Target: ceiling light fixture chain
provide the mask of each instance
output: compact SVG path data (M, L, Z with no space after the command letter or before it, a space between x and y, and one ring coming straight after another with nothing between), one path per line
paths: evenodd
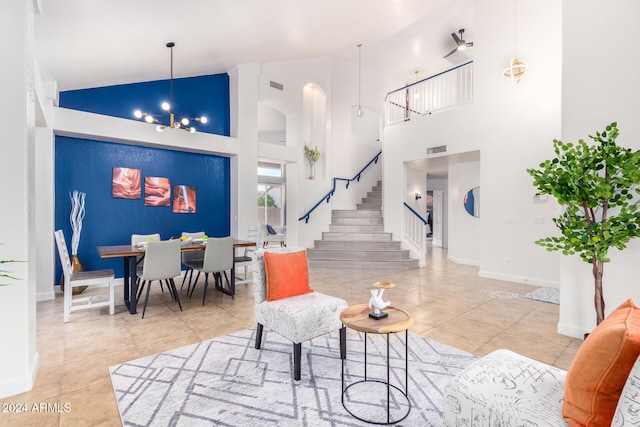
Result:
M518 0L514 0L514 48L515 56L517 56L518 44Z
M526 63L517 57L518 41L518 28L517 24L518 20L518 0L514 0L514 41L515 45L514 49L515 53L513 58L511 59L509 67L504 70L503 75L510 80L514 81L517 85L527 71L528 67Z
M173 48L176 44L173 42L169 42L165 45L170 49L170 92L169 105L170 123L170 127L174 127L174 115L171 111L174 105L173 84Z
M358 101L357 116L360 117L364 114L363 113L361 103L361 51L362 43L357 44L358 52Z
M204 124L208 121L207 117L203 116L192 118L185 117L178 121L175 120L175 115L173 111L174 101L173 78L173 49L175 45L174 41L166 43L166 47L170 49L170 85L169 102L162 102L161 109L167 113L169 118L169 123L167 124L162 123L151 114L137 110L134 112L134 116L139 119L142 119L146 122L152 124L157 124L156 128L160 133L167 127L179 129L182 129L190 133L195 133L196 129L192 126L189 126L191 120Z

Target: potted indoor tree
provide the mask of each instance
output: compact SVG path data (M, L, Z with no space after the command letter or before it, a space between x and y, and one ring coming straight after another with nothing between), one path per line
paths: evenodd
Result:
M306 144L304 146L304 158L308 161L309 165L310 171L309 179L315 179L315 164L320 157L320 152L317 146L312 148Z
M551 251L561 250L564 255L578 254L584 262L591 264L595 288L594 301L598 325L604 319L605 305L603 293L603 275L604 263L609 262L608 253L610 248L624 249L630 240L640 236L640 215L636 195L640 193L638 186L640 182L640 152L618 146L615 141L619 134L616 122L606 126L605 131L589 137L596 143L591 145L580 139L577 144L553 140L556 157L541 163L538 169L527 169L528 173L534 178L533 184L538 190L538 195L551 194L563 208L563 213L553 220L562 235L538 239L535 243Z

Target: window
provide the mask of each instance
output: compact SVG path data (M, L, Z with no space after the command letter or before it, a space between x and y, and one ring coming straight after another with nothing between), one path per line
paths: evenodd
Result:
M285 221L285 170L283 165L272 163L259 162L258 167L257 208L258 209L257 216L259 224L268 224L282 230L284 229Z

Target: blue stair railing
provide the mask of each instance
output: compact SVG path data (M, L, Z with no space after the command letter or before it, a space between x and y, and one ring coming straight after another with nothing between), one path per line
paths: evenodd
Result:
M429 227L427 220L404 201L404 205L408 211L405 211L405 221L403 221L402 230L403 240L409 243L420 253L424 253L426 249L426 243L427 227ZM423 256L420 254L419 258Z
M404 206L410 210L418 219L422 221L422 223L426 225L427 224L427 220L425 219L417 212L412 208L405 202L404 201Z
M334 193L336 189L336 185L337 181L346 181L346 185L345 188L348 189L351 182L354 181L360 181L361 174L372 164L377 164L378 161L383 151L379 151L353 178L338 178L334 177L333 182L332 189L327 193L310 209L303 215L299 219L298 221L305 220L305 223L308 223L311 213L324 201L329 202Z

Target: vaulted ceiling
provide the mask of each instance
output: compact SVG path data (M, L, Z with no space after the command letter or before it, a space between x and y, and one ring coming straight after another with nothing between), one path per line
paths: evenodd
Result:
M357 61L357 44L362 43L362 63L387 65L399 82L413 81L417 69L421 77L448 68L452 64L441 58L455 46L450 34L464 27L466 40L473 40L473 0L181 0L52 0L35 3L41 5L35 19L36 56L43 80L57 80L60 90L66 90L169 78L169 53L165 42L174 41L174 74L175 78L225 72L242 63L280 61L324 56Z

